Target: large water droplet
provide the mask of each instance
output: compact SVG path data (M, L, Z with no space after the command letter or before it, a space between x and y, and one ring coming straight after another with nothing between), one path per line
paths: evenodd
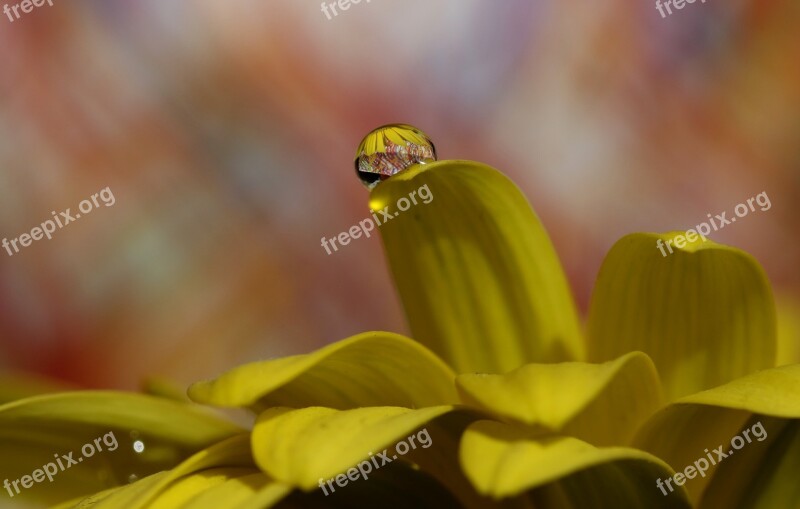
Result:
M370 189L379 183L415 164L422 164L436 160L435 148L429 137L422 131L412 126L404 124L390 124L375 129L366 135L358 147L355 160L355 166L356 172L361 181Z

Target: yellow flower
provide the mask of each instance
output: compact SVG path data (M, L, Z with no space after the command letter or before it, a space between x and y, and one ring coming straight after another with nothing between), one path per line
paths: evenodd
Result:
M146 444L143 452L104 453L90 469L88 460L72 472L79 481L59 479L19 495L71 507L127 508L396 507L674 508L793 507L800 503L796 475L800 453L800 364L775 367L777 347L775 308L765 273L749 254L710 241L693 243L664 257L655 245L676 235L635 234L624 237L610 251L599 274L585 331L581 328L562 269L544 228L514 184L494 169L469 161L430 161L427 136L392 125L369 136L392 136L391 162L370 179L368 165L355 166L371 187L370 208L387 211L393 219L379 226L389 264L415 340L384 332L362 333L309 354L248 364L189 388L189 397L199 404L249 408L257 418L249 433L187 404L149 396L114 393L71 393L30 398L0 407L3 477L30 472L57 452L73 450L109 429L126 436L134 429ZM398 214L397 201L426 185L434 199ZM375 164L377 141L367 139L362 152ZM7 454L6 443L15 437L14 456ZM118 487L132 473L139 480Z

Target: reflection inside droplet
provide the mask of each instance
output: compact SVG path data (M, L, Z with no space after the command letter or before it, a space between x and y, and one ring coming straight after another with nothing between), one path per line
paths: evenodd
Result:
M140 440L136 440L133 444L133 448L136 453L141 453L144 451L145 447L144 443Z
M356 172L361 181L370 189L379 183L415 164L422 164L436 160L435 148L429 137L422 131L412 126L404 124L390 124L378 128L367 134L358 147L355 160L355 166Z

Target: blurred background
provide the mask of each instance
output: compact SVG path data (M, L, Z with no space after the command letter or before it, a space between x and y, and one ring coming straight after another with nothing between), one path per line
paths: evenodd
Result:
M441 159L474 159L501 169L520 185L550 232L583 312L603 256L617 239L628 232L686 229L765 190L773 205L719 231L712 239L751 251L764 266L784 309L792 309L800 291L800 65L800 3L793 0L697 1L663 19L651 1L455 0L364 0L328 18L317 1L193 0L181 3L152 0L55 0L14 21L0 16L0 237L14 238L109 186L116 199L10 257L0 249L0 371L33 373L76 386L135 389L148 377L161 377L182 386L247 361L304 352L365 330L407 331L377 237L363 238L328 256L320 244L321 236L332 237L367 216L367 191L354 176L353 155L364 133L390 121L414 124L432 136Z

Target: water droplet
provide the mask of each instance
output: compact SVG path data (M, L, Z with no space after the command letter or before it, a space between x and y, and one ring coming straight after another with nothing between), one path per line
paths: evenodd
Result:
M144 443L140 440L136 440L133 444L133 448L136 453L141 453L144 451L145 447Z
M138 476L135 474L130 474L128 477L128 483L133 483L137 481L138 480Z
M355 167L357 175L364 185L371 189L379 183L415 164L423 164L437 160L435 148L429 137L422 131L412 126L404 124L390 124L375 129L366 135L358 147L355 160Z

